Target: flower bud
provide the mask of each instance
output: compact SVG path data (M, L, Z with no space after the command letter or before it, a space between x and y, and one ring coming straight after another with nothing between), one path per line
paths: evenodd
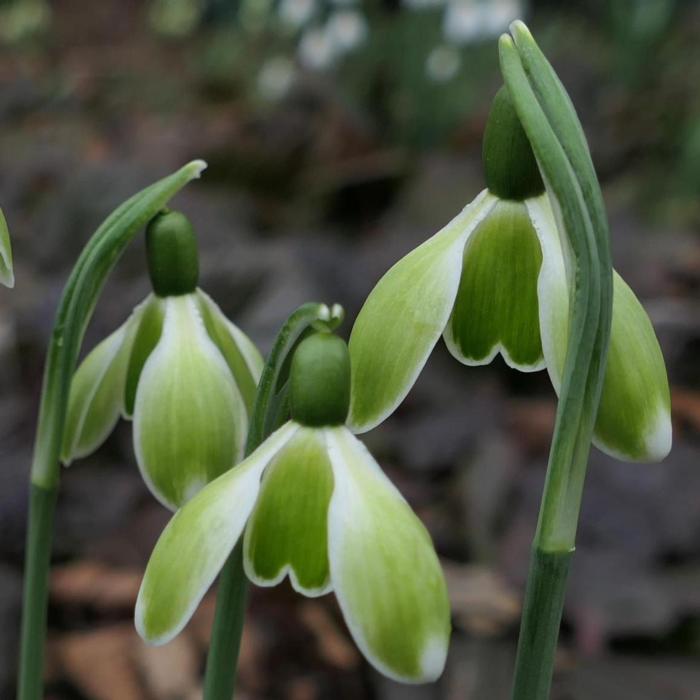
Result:
M199 265L196 235L190 222L183 214L173 211L167 211L156 216L149 224L146 231L147 258L149 273L154 291L159 297L175 296L192 293L196 289L199 275Z
M344 340L328 332L319 332L308 337L300 343L294 354L290 372L290 410L292 419L303 425L313 427L339 425L344 423L348 413L350 394L350 361L347 346Z

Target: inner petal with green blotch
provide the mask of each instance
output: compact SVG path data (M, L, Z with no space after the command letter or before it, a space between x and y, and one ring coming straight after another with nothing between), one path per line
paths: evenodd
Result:
M268 586L278 584L288 573L294 588L305 595L314 596L323 594L331 590L327 549L327 523L328 509L333 489L333 476L323 431L300 427L294 437L266 469L257 503L248 525L245 536L245 566L248 577L259 585Z
M486 365L500 352L508 365L523 371L535 371L544 367L538 312L537 282L542 260L540 244L524 203L502 200L494 208L469 238L464 250L462 275L454 307L444 334L446 344L455 358L467 365Z

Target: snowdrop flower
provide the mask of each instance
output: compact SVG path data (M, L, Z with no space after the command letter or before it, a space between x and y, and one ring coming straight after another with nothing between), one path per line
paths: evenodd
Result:
M294 354L290 372L290 420L270 436L248 458L203 489L174 516L159 539L146 570L136 606L136 626L143 639L156 644L168 642L184 627L241 536L244 540L244 568L250 580L261 586L274 586L288 576L293 588L310 598L334 591L352 636L368 660L386 676L409 683L434 680L443 670L450 631L450 613L444 578L428 532L370 454L344 425L349 403L350 367L347 345L328 331L315 333L301 342Z
M451 355L466 365L488 364L499 353L510 367L527 372L547 368L555 389L559 391L567 345L572 283L569 246L540 176L534 156L504 88L495 98L484 139L484 163L487 188L444 228L393 266L376 285L356 319L349 343L352 365L352 393L349 424L356 433L366 431L383 421L403 401L442 334ZM671 447L670 397L664 361L649 318L630 288L615 272L611 344L595 432L595 443L608 454L632 461L661 460Z
M189 221L179 212L166 212L153 219L147 230L148 266L154 292L135 309L127 321L89 353L75 373L71 386L62 454L65 465L98 449L121 416L134 419L133 440L138 466L147 485L159 502L174 510L241 458L247 430L247 424L262 366L262 358L250 340L225 317L214 301L197 286L199 272L196 237Z

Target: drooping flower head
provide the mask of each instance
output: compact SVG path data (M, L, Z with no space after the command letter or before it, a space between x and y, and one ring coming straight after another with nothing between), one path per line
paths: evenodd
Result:
M505 87L495 97L484 138L484 167L487 189L440 231L394 265L376 285L359 314L351 334L352 387L349 425L357 432L368 430L383 421L403 401L442 334L451 355L466 365L488 364L499 353L508 365L525 372L547 368L555 390L559 391L567 348L573 285L571 255L555 202L548 195L533 154ZM610 455L633 461L661 460L671 447L670 396L664 361L650 321L639 301L620 276L615 272L611 340L602 395L595 430L595 444Z
M226 318L211 298L197 287L199 271L196 237L189 221L182 214L172 211L160 214L149 224L146 235L148 264L153 293L134 310L126 322L88 354L74 375L71 387L62 456L65 465L96 450L110 433L120 416L133 419L133 442L139 468L149 489L165 505L174 510L241 458L256 388L262 366L262 357L247 336Z
M136 627L143 638L152 643L166 643L184 627L241 536L244 540L244 568L249 579L260 586L273 586L287 577L298 592L311 597L334 591L352 636L369 661L387 676L410 683L434 680L443 670L449 637L450 615L444 578L428 532L361 442L345 427L350 391L350 363L346 343L329 332L318 332L304 339L295 351L290 372L290 420L270 436L248 458L204 488L174 516L159 539L148 565L136 605Z

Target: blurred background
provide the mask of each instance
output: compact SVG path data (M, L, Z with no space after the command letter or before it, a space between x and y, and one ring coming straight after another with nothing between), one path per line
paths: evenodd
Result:
M673 393L675 448L662 465L625 465L593 450L563 627L553 698L557 700L697 700L700 696L700 175L700 3L687 0L533 1L405 0L0 0L0 198L13 238L18 285L0 296L0 698L12 698L17 648L28 475L45 349L61 289L81 248L102 219L125 197L197 156L210 163L202 180L187 187L174 203L192 218L202 241L202 285L266 353L282 320L307 299L344 304L350 323L375 282L395 260L438 229L481 190L480 141L491 99L499 86L496 39L514 17L525 17L567 87L584 123L608 205L615 265L646 305L665 352ZM285 586L253 592L239 672L239 699L501 700L508 697L524 581L556 403L546 373L513 373L499 360L482 369L461 367L439 346L409 398L389 421L365 437L375 454L429 528L445 566L452 597L454 632L447 667L441 682L425 687L398 686L368 668L347 634L333 596L307 601ZM133 631L132 610L144 563L169 515L149 496L136 471L129 426L123 423L98 453L64 471L54 546L46 697L55 700L191 700L198 698L214 598L208 597L185 632L166 648L147 648ZM114 272L87 334L86 349L119 325L148 290L142 242L136 241Z

